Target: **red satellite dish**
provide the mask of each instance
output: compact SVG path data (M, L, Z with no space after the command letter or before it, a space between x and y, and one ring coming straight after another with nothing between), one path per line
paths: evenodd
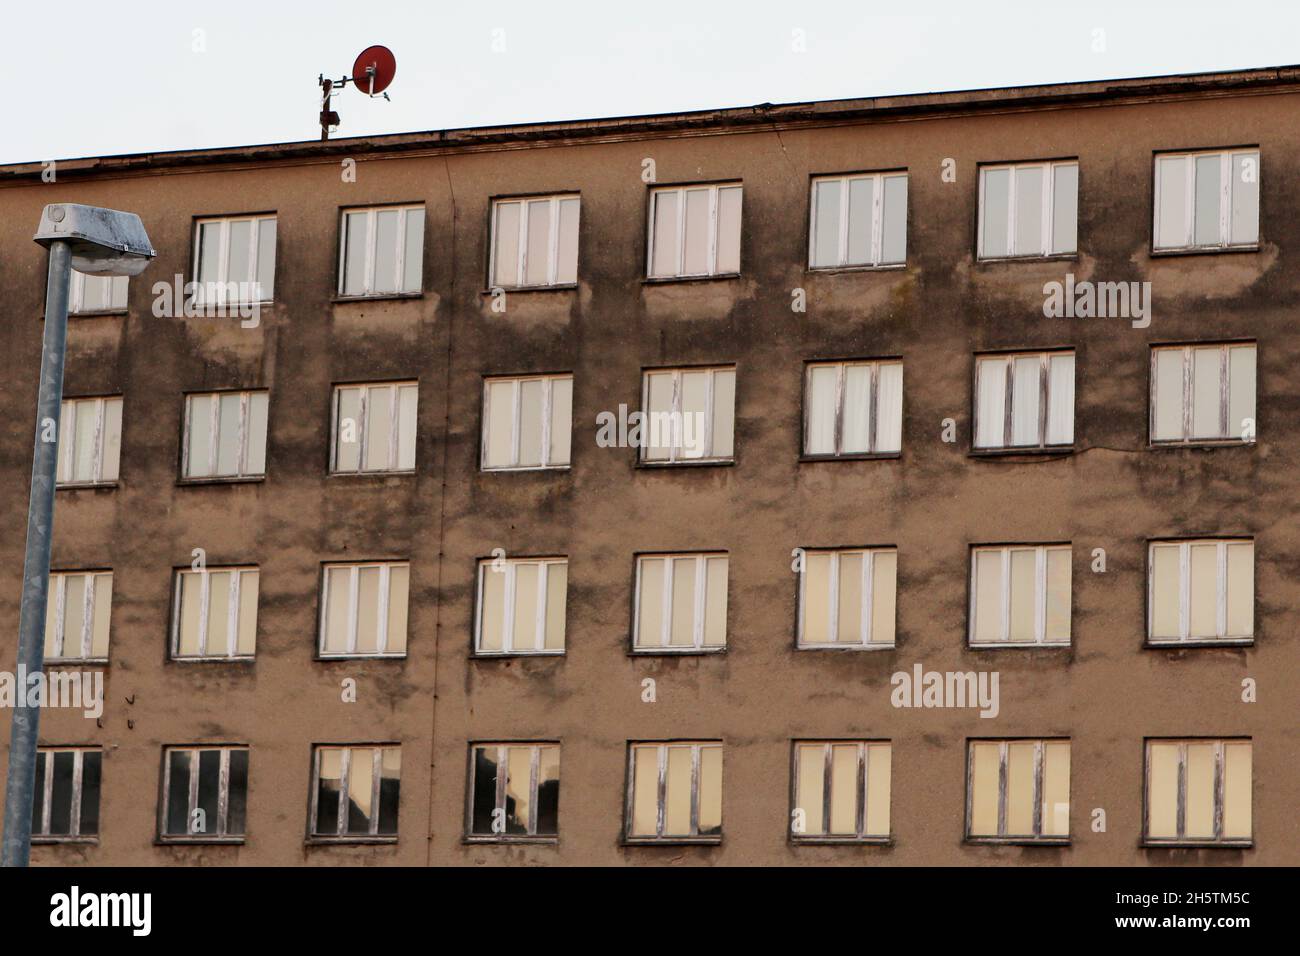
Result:
M393 81L396 69L395 56L386 46L376 45L366 48L356 59L352 72L352 80L358 90L372 96L382 93Z

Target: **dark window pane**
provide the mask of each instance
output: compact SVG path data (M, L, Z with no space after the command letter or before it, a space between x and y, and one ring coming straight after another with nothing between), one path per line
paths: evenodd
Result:
M384 750L382 757L379 802L379 811L378 834L396 835L398 828L398 813L400 782L400 751L395 749Z
M45 770L48 753L40 752L37 757L35 768L35 778L32 823L32 834L42 834L46 832L43 825L44 789Z
M214 835L219 831L219 795L221 752L216 750L202 750L199 756L199 773L198 808L204 812L193 823L190 829L192 833Z
M230 753L229 764L229 783L226 834L243 836L245 829L249 752L245 750L235 750Z
M98 751L88 751L83 753L80 836L93 836L98 834L99 811L101 787L101 768L102 754Z
M557 836L558 830L558 807L559 791L558 762L554 767L555 775L549 777L545 751L540 768L537 797L537 835Z
M190 779L190 751L176 750L169 752L169 780L165 829L167 835L186 835L187 831L188 806Z
M75 752L63 751L53 753L53 785L49 826L49 834L65 836L71 834L71 811Z
M341 761L341 751L337 749L324 749L319 752L319 777L317 791L317 818L314 832L319 835L333 836L338 834Z
M497 781L497 748L476 748L474 752L472 823L472 832L477 835L492 835L492 815L495 808Z

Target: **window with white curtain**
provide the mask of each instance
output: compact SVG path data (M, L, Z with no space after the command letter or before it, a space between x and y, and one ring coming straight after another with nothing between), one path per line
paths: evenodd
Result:
M101 484L110 484L118 481L122 425L123 398L115 397L66 399L62 402L59 427L61 436L58 446L57 484L61 486Z
M1252 839L1252 741L1246 739L1150 739L1146 740L1145 811L1144 840L1153 844L1206 844L1215 843L1249 845Z
M490 274L493 286L507 289L573 285L577 280L578 238L580 199L578 195L558 195L495 200L492 205L492 232Z
M821 362L808 364L806 373L804 454L808 456L843 457L873 454L897 454L901 449L903 376L903 364L898 361L861 361L857 362Z
M1153 644L1220 643L1224 642L1249 643L1253 640L1254 580L1254 546L1250 539L1205 539L1151 542L1149 553L1148 640Z
M887 741L828 740L795 742L793 771L795 804L791 814L791 836L797 842L883 842L890 837L891 742Z
M484 380L481 468L485 471L493 471L565 468L569 466L571 449L573 376L569 374L490 378Z
M475 650L480 654L559 654L564 652L567 584L567 558L501 558L481 559L479 567Z
M107 661L112 597L112 571L63 571L50 573L47 601L44 647L44 658L49 661Z
M971 558L971 602L969 640L972 646L1063 646L1070 644L1072 570L1072 550L1070 545L1028 545L1024 546L982 546L973 548Z
M272 215L203 219L195 222L196 236L194 247L194 277L198 284L195 295L196 303L224 304L269 302L273 300L277 219Z
M800 577L798 647L814 649L849 648L891 648L895 642L895 621L897 550L892 548L805 550L803 556L803 572Z
M338 473L406 472L414 470L416 434L418 385L414 382L337 386L334 395L334 441L331 447L331 472Z
M648 274L649 278L679 278L737 274L740 270L741 203L742 185L734 183L655 188L651 193Z
M269 394L265 391L231 392L190 394L186 398L182 474L186 479L233 479L259 477L265 473L267 422Z
M1257 436L1256 409L1256 345L1251 343L1159 347L1152 350L1151 439L1152 443L1253 442Z
M978 253L980 259L1066 255L1074 253L1077 247L1077 218L1078 162L1073 160L1061 162L1040 162L980 167Z
M378 296L419 293L421 289L424 222L424 207L420 205L346 209L342 211L338 294L347 297Z
M726 645L728 572L727 554L702 554L641 555L637 560L636 604L634 619L633 651L646 653L672 653L720 650Z
M1205 251L1238 247L1251 248L1258 244L1260 155L1258 149L1237 150L1157 155L1155 162L1154 248L1158 251L1196 250Z
M719 842L722 834L722 795L723 747L720 741L674 741L665 743L635 742L629 744L625 834L628 842Z
M184 569L177 571L174 588L171 653L174 659L212 660L233 659L252 659L255 652L259 582L259 570L255 567L211 567L200 570Z
M363 657L404 656L406 651L408 614L409 564L402 562L367 563L326 565L323 572L320 621L319 652L320 657Z
M88 275L72 269L70 280L69 314L89 314L107 312L125 311L127 307L127 290L128 276Z
M643 418L641 424L640 461L652 464L675 464L688 461L728 461L734 458L734 415L736 368L732 366L715 368L665 369L644 372L643 379Z
M993 842L1064 841L1070 838L1070 743L1069 739L1008 739L1004 740L972 740L968 742L967 840Z
M809 266L814 269L844 268L903 264L906 259L907 199L908 176L906 172L891 173L867 173L814 178L812 185Z
M1074 443L1075 354L1071 351L988 355L976 356L976 399L974 448L979 449L1021 449L1067 447Z

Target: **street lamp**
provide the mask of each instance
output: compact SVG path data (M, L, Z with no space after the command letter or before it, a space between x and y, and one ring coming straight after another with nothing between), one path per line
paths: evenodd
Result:
M43 668L44 634L49 576L60 411L62 396L69 292L72 268L91 275L139 275L155 254L138 215L98 207L67 203L46 205L34 240L49 250L44 328L19 627L16 673L39 677ZM19 686L16 693L6 785L0 866L26 866L29 861L40 707L27 705L26 686Z

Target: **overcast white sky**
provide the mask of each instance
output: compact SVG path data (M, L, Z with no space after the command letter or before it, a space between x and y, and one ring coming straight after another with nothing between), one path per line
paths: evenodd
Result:
M0 163L317 138L318 74L344 75L362 47L381 42L395 51L398 65L391 101L369 100L349 87L336 100L342 136L812 100L1271 66L1300 62L1300 4L1293 0L1138 0L1094 2L1047 0L936 0L884 3L873 0L393 0L325 0L293 4L271 0L168 0L27 2L9 0L0 23L0 79L7 115L0 133Z

